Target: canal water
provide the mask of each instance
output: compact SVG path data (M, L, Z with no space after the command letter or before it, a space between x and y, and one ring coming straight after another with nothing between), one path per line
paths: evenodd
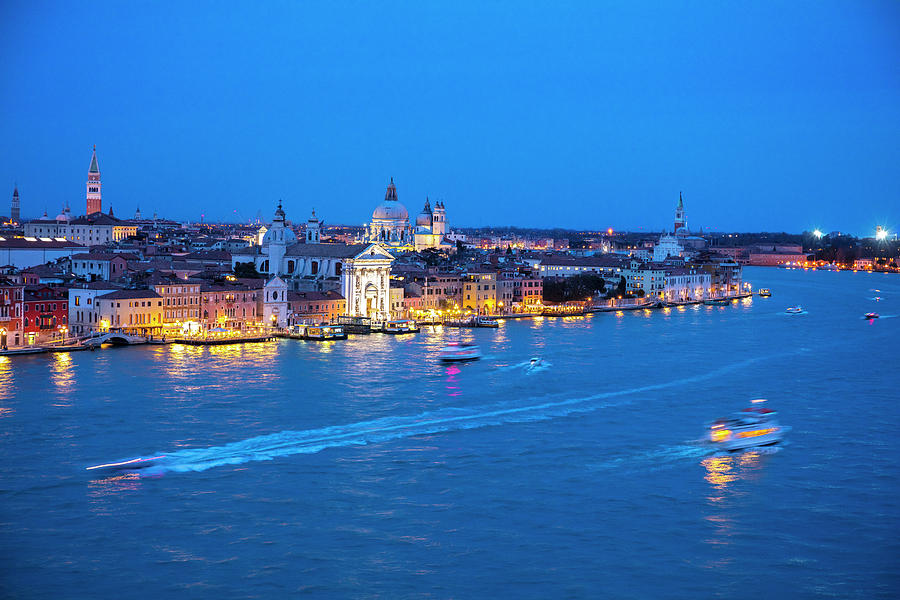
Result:
M498 330L426 330L415 336L374 335L327 343L294 341L205 348L170 345L0 359L0 596L19 598L468 598L890 598L900 594L899 389L900 277L882 274L746 269L745 279L774 293L722 307L695 306L655 311L504 322ZM742 408L763 397L792 430L781 447L720 455L703 443L704 423ZM486 354L480 362L447 366L437 362L438 349L449 339L476 341ZM135 473L86 471L91 465L162 455L154 467ZM808 314L786 315L784 308L802 303ZM882 318L869 322L861 317L874 309Z

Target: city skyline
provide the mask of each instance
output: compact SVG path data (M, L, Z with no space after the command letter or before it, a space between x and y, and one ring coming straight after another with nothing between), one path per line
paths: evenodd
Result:
M154 7L130 11L105 3L89 15L63 5L4 7L4 77L14 92L0 100L5 115L0 131L12 150L0 168L4 215L17 184L24 218L56 214L65 203L80 215L91 148L96 143L104 180L104 206L127 218L136 210L178 220L247 221L261 212L265 221L280 198L296 220L313 208L329 223L364 225L391 176L397 183L399 200L415 215L428 198L449 204L448 216L458 227L500 226L661 231L682 191L690 227L727 231L841 231L870 236L878 225L897 231L900 184L896 171L900 125L900 84L894 76L899 44L886 24L898 20L897 5L876 2L862 7L821 4L813 15L799 7L718 8L687 17L676 8L614 5L548 13L532 8L493 5L473 14L461 8L393 10L361 8L337 21L326 10L288 5L211 14L208 4L183 7L176 17Z

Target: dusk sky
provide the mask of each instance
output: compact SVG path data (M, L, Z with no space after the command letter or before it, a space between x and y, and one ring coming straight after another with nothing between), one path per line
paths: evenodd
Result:
M369 3L9 2L0 4L0 110L4 160L0 161L0 214L7 214L14 183L19 185L23 217L54 216L67 201L77 215L85 211L85 182L93 144L97 145L103 181L103 205L128 218L136 209L175 219L246 220L261 212L267 221L281 198L290 219L305 220L312 208L329 223L363 224L380 201L391 176L413 219L427 197L445 202L451 226L502 225L659 230L670 226L679 191L683 191L690 228L793 231L816 228L871 235L876 225L900 227L900 2L623 3L400 3L373 7Z

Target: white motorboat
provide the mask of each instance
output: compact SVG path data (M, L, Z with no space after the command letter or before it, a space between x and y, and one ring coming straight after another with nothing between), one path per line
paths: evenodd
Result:
M796 306L789 307L784 311L788 314L805 314L806 312L803 308L802 306L798 305Z
M729 417L717 419L709 425L709 440L715 445L729 451L738 450L751 447L771 445L780 442L790 428L779 425L775 419L775 411L755 405L763 400L754 400L754 406L749 407Z
M439 357L441 361L448 362L459 362L477 360L481 358L481 352L478 346L474 344L452 342L439 350Z
M542 359L539 357L533 357L532 359L531 357L529 368L534 368L542 366Z

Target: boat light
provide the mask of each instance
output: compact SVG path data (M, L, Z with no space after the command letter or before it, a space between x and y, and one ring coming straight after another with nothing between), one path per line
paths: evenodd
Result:
M726 439L730 436L732 432L727 429L719 429L711 432L711 441L716 442L720 442Z

